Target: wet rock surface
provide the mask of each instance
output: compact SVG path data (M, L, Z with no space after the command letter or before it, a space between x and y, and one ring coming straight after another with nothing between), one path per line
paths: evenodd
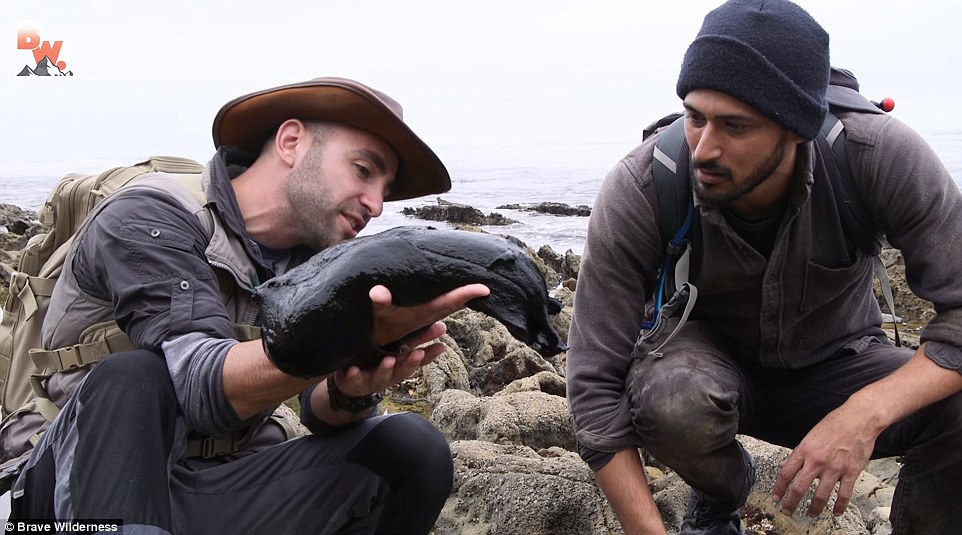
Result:
M449 202L439 198L437 204L413 208L405 206L402 210L402 214L430 221L445 221L456 225L489 226L506 226L517 222L498 213L493 212L486 215L481 211L468 205Z
M588 217L591 213L591 207L584 205L580 205L572 206L565 203L551 202L546 202L548 201L534 204L509 204L497 206L496 209L528 211L554 215L565 216Z

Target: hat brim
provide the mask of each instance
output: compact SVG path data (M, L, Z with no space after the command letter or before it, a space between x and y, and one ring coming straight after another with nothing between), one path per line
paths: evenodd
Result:
M830 84L827 89L826 98L831 106L836 106L855 111L861 111L871 113L884 113L880 109L856 90L840 85Z
M393 201L446 192L451 188L450 177L444 165L433 151L403 122L399 105L396 111L372 89L351 80L340 78L320 78L309 81L286 85L249 94L233 100L222 107L214 119L213 136L215 147L232 146L259 153L265 141L273 135L279 125L289 119L333 121L363 129L381 138L395 150L399 159L399 167L395 181L385 201Z

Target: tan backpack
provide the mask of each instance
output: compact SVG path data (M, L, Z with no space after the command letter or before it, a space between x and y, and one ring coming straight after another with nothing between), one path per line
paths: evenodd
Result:
M175 157L152 157L146 161L130 166L113 168L95 175L69 174L57 184L38 213L39 220L50 231L32 237L22 251L16 269L11 275L9 295L3 306L3 318L0 324L0 411L4 419L35 395L31 382L54 371L90 364L109 354L132 348L131 343L115 324L98 326L100 334L89 337L100 340L51 352L40 351L41 328L53 290L74 235L88 214L109 194L127 185L131 180L147 173L162 172L178 176L192 190L203 196L199 178L204 166L192 160Z
M4 305L0 333L0 428L19 421L18 430L8 437L15 451L0 451L0 492L7 490L42 432L33 433L30 429L41 428L43 420L52 421L59 411L44 387L44 381L54 373L91 365L111 354L132 349L133 345L115 322L109 321L89 326L80 334L80 344L46 351L41 346L41 329L56 282L60 275L73 238L89 215L96 212L102 200L111 193L126 186L139 177L152 173L163 173L152 178L143 177L157 187L165 187L167 181L181 185L183 194L194 198L204 209L196 213L209 232L213 232L214 217L208 209L201 179L204 167L192 160L176 157L152 157L146 161L130 166L113 168L96 175L69 174L56 185L38 214L41 222L50 230L30 239L22 252L16 269L11 276L10 293ZM237 431L225 437L196 437L188 442L185 456L210 456L233 453L254 429ZM296 417L280 406L271 417L288 439L296 437ZM252 325L233 324L234 337L242 341L260 338L260 330ZM233 289L232 282L220 279L223 296L227 299Z

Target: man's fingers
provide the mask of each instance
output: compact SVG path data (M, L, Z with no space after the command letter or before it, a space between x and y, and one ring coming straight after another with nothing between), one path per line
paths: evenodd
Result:
M468 301L478 298L484 297L490 294L490 289L486 286L482 284L472 284L459 287L437 297L429 303L437 312L434 321L440 320L452 313L464 307Z
M773 492L773 499L781 504L781 512L787 516L791 516L795 511L802 498L806 494L814 479L814 474L808 474L804 469L804 462L801 456L796 456L794 451L780 468Z
M834 490L838 485L838 492L833 511L834 515L839 516L844 512L853 495L855 480L851 478L844 478L840 481L837 476L824 476L820 478L807 472L803 467L795 468L796 463L787 461L780 468L777 481L773 490L773 500L781 505L781 512L787 516L791 516L795 511L813 484L816 486L811 502L805 514L814 517L822 513L831 497Z
M775 483L773 487L773 499L777 504L783 498L788 487L798 472L801 468L803 463L799 457L795 456L793 452L781 463Z
M390 305L392 301L392 296L390 290L386 287L382 285L375 285L369 292L369 296L372 302L373 303L383 305Z
M824 509L835 487L836 481L834 478L826 478L819 481L808 509L807 514L812 517L818 516Z
M786 490L785 496L782 498L780 510L784 515L789 516L793 515L802 497L807 490L806 486L804 490L793 482Z
M374 308L375 328L372 338L376 345L391 343L400 339L423 327L430 325L443 319L452 313L465 307L467 302L490 294L490 290L484 284L471 284L456 288L422 304L400 307L393 304L391 294L388 288L382 285L376 285L369 290L369 297ZM416 337L417 342L410 345L417 345L441 335L437 334L433 338Z
M844 513L853 495L854 489L855 479L851 478L844 478L839 480L834 477L825 477L819 481L807 513L810 517L815 517L822 513L837 485L838 491L832 512L835 516L839 516Z
M451 295L459 302L465 302L475 298L484 297L490 294L490 289L484 284L477 283L463 286L453 290L445 295Z
M839 516L843 514L847 508L850 501L854 493L854 486L856 482L856 478L851 477L847 477L842 479L839 486L838 495L833 509L833 513L835 516Z
M384 387L391 386L405 379L414 373L423 363L425 353L423 349L419 348L415 348L403 354L396 362L390 376L390 384Z
M437 297L431 301L421 306L426 308L429 321L434 322L439 322L451 314L464 308L467 302L477 298L485 297L490 294L490 289L486 286L482 284L472 284L459 287Z
M484 297L490 294L490 290L485 284L469 284L454 289L438 296L426 304L432 307L447 310L446 315L463 307L465 303L473 299ZM392 295L389 289L383 285L374 285L369 292L369 297L373 303L381 305L392 305Z
M423 348L425 355L421 366L431 363L447 349L447 346L441 343L437 343Z
M435 322L417 336L407 340L407 345L412 347L417 346L438 338L446 333L446 325L442 322Z

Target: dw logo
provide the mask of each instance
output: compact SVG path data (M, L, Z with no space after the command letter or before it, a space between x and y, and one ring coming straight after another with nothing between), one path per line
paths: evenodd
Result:
M41 41L38 30L35 26L21 22L18 32L17 41L17 50L31 50L36 66L32 67L27 63L17 76L73 76L72 71L66 70L66 63L59 60L60 52L64 41Z

